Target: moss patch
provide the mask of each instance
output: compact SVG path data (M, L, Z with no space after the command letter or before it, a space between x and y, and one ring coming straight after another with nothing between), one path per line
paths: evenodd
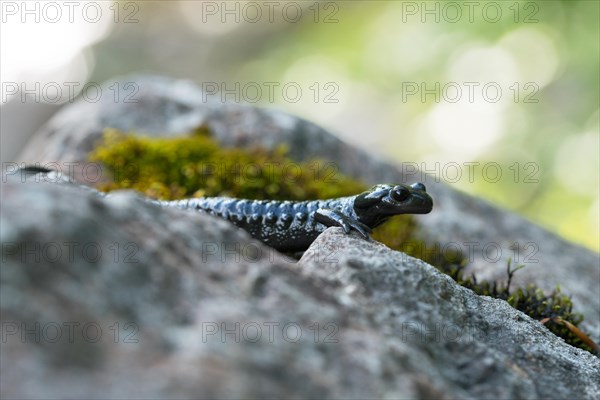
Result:
M338 173L335 164L322 160L315 159L299 163L290 159L284 146L272 151L261 149L222 148L212 137L206 128L200 127L190 135L170 138L152 138L110 130L106 131L101 142L90 155L90 161L101 162L112 175L112 181L99 184L98 189L105 191L120 189L135 189L155 199L171 200L187 197L214 196L220 195L251 199L302 200L347 196L361 192L369 188L364 183ZM443 251L420 240L414 218L408 214L395 217L374 230L373 238L392 248L422 259L452 277L456 282L480 295L485 295L505 300L512 306L537 320L543 320L551 331L573 345L591 351L591 347L570 326L576 327L583 319L582 315L572 313L572 301L557 289L548 295L534 285L511 290L510 283L515 270L507 269L508 282L478 281L474 275L465 276L466 259L459 252Z
M335 164L316 159L298 164L286 156L287 151L283 146L271 152L261 148L246 149L236 148L222 148L209 135L206 128L199 128L192 135L168 138L153 138L123 133L115 130L106 130L102 141L90 155L89 160L102 163L112 175L113 181L99 184L99 189L105 191L128 188L137 190L152 198L170 200L188 197L213 196L219 195L250 199L301 200L345 196L364 191L367 185L337 173Z
M556 321L565 321L576 328L583 320L583 315L572 312L573 304L569 296L562 294L558 286L553 292L547 294L534 284L530 284L525 287L521 287L511 290L511 281L513 273L525 266L520 266L511 271L510 259L507 266L507 282L478 281L473 274L467 277L464 273L464 264L454 267L447 273L461 285L470 289L478 294L505 300L513 307L539 321L547 319L546 326L550 331L562 338L571 345L593 352L592 347L583 341L580 330L574 331L564 324Z

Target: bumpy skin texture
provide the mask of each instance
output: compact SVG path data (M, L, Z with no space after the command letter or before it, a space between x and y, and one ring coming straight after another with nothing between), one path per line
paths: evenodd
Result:
M249 232L253 237L272 247L284 252L293 252L306 250L315 239L329 226L340 226L347 234L354 230L366 238L373 228L383 223L391 216L401 214L423 214L431 211L433 203L423 184L417 183L410 186L398 184L394 185L385 184L377 185L359 195L325 200L301 201L281 201L237 199L224 197L196 198L159 203L164 206L198 210L215 215L227 220Z

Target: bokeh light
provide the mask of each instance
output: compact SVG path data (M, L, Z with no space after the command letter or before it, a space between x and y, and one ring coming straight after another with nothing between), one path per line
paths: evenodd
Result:
M13 97L3 92L7 88L11 89L16 84L20 90L35 90L36 84L43 88L47 86L47 91L39 96L40 101L65 102L69 100L68 89L63 83L68 83L79 92L90 76L95 64L93 53L88 50L89 46L107 37L112 27L109 10L110 2L72 2L70 8L61 7L58 3L30 2L5 2L2 7L2 34L0 40L2 54L0 65L2 88L0 105ZM79 12L86 9L85 19Z

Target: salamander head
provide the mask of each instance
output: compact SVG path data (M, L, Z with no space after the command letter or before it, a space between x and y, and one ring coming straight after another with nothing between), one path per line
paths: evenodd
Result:
M421 183L414 183L413 185L393 184L383 184L377 185L357 196L354 201L354 209L360 221L373 228L379 225L393 215L404 214L424 214L428 213L432 210L433 204L432 198L427 194L425 186Z

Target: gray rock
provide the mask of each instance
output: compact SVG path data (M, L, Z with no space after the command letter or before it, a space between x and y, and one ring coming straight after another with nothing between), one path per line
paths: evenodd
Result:
M160 208L129 191L103 196L86 186L73 185L55 174L48 179L14 173L14 165L6 164L2 176L0 300L1 321L0 390L1 397L134 398L265 397L398 398L599 398L599 358L564 343L536 321L509 307L505 302L475 295L425 263L380 245L328 229L296 264L223 221L191 212ZM287 143L295 160L318 156L334 161L342 172L369 182L410 182L420 179L348 145L313 123L273 110L207 101L194 83L158 77L133 75L121 79L121 94L136 89L135 102L115 102L110 88L98 103L74 102L52 118L27 147L20 161L52 166L89 185L94 182L85 160L106 127L158 136L181 135L205 124L225 146L274 146ZM477 246L470 268L481 277L505 279L506 259L516 254L511 243L518 242L521 257L536 244L538 260L516 274L514 284L533 282L550 292L558 284L587 318L583 326L598 343L600 336L600 262L598 254L572 244L514 214L458 192L445 184L426 181L435 203L432 214L417 217L423 236L431 243ZM487 262L481 250L486 243L498 243L504 252L498 263Z
M279 111L240 104L225 104L209 100L193 82L154 76L131 75L120 78L120 102L114 100L115 87L104 87L100 101L91 104L82 99L64 108L39 131L21 156L21 161L51 165L67 172L72 168L74 177L83 182L97 181L96 168L91 168L85 173L87 154L101 137L104 128L116 128L126 131L130 130L156 136L168 136L186 134L201 125L206 125L222 144L230 146L263 146L269 148L282 144L288 145L292 156L298 160L314 157L321 157L335 162L340 171L369 183L424 181L435 202L434 210L430 215L416 217L429 244L436 244L443 249L461 248L471 261L466 272L475 272L479 278L505 280L507 260L529 266L515 275L515 285L535 284L550 293L559 283L563 292L573 297L576 311L586 316L582 327L596 342L600 342L600 258L597 253L571 243L513 213L457 191L443 183L435 182L431 176L423 178L421 172L409 172L398 165L378 160L366 152L350 146L315 124ZM500 249L498 260L493 253L495 249ZM484 249L491 249L489 256ZM78 163L75 167L66 163Z
M296 264L252 239L246 233L217 218L189 211L161 208L126 190L104 198L92 190L62 182L54 184L29 178L24 182L10 176L2 186L0 297L2 336L0 359L0 395L4 398L223 398L276 397L323 398L597 398L600 393L600 358L570 346L538 323L499 300L478 296L423 262L372 241L346 235L336 228L327 229Z
M376 242L367 242L355 236L346 236L340 228L330 229L317 239L299 262L305 275L319 277L335 287L335 296L343 302L356 304L358 309L367 310L372 324L384 333L395 357L400 356L403 364L416 374L428 377L426 387L433 388L441 384L447 397L500 398L569 398L575 395L592 398L600 394L599 360L590 354L569 346L548 331L541 324L509 306L506 302L475 294L471 291L459 286L450 278L424 262L388 248ZM573 365L581 360L586 378L558 388L556 383L565 379ZM421 397L441 397L432 392ZM335 262L328 262L323 257L324 253Z

